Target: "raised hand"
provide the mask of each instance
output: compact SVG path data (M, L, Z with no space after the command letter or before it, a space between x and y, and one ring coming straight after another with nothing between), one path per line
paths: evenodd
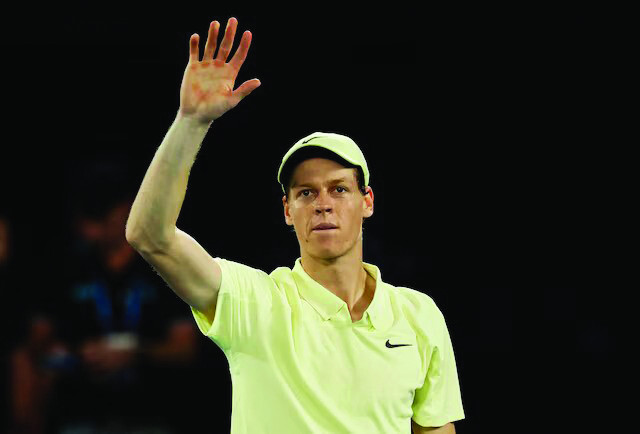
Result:
M224 36L216 57L212 57L216 50L218 34L220 25L217 21L213 21L210 26L202 60L199 60L199 34L193 34L190 39L190 54L189 61L185 70L180 91L180 107L179 112L184 116L188 116L205 123L215 120L234 107L261 84L258 79L248 80L234 91L234 84L239 71L246 58L251 41L252 35L248 30L243 33L240 44L233 57L227 64L226 60L232 48L238 23L236 19L232 17L228 21Z

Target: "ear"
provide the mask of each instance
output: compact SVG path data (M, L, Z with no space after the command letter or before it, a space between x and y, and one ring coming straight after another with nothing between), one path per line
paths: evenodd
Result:
M374 204L374 194L372 189L370 186L366 186L368 187L365 187L366 194L363 198L363 205L364 217L367 218L371 216L372 216L373 212Z
M293 224L292 218L291 218L289 210L289 204L288 204L286 195L285 194L282 198L283 205L284 211L285 221L287 225L292 226Z

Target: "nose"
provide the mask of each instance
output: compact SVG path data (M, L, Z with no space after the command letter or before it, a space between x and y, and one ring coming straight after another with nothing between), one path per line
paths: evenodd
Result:
M331 212L333 208L328 205L317 205L316 208L316 214L321 214L324 212Z
M331 212L333 208L331 202L330 196L322 191L318 196L315 202L315 210L316 214L321 214L324 212Z

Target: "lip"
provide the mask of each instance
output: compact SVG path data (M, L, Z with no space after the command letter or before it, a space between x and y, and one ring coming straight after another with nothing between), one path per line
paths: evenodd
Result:
M313 231L330 231L338 228L337 226L329 223L323 223L316 225L313 229Z

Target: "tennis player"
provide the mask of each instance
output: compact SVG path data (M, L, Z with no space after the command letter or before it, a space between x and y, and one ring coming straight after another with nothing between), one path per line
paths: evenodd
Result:
M248 80L233 91L236 77L247 55L253 34L244 32L234 57L227 63L239 22L230 17L216 57L219 22L211 22L203 58L199 61L199 35L191 35L190 56L182 81L178 114L151 162L133 204L126 228L126 239L189 306L200 331L212 340L227 356L233 383L231 433L407 433L455 433L453 421L465 419L453 348L443 314L427 294L385 282L378 267L363 261L362 222L373 214L374 199L367 162L358 145L349 137L335 133L316 132L297 141L283 157L276 179L282 186L284 220L294 229L301 251L292 268L278 267L269 274L238 262L210 256L196 240L175 226L186 192L188 177L199 148L212 123L235 106L261 84L257 79ZM208 391L205 395L215 405L217 391Z

